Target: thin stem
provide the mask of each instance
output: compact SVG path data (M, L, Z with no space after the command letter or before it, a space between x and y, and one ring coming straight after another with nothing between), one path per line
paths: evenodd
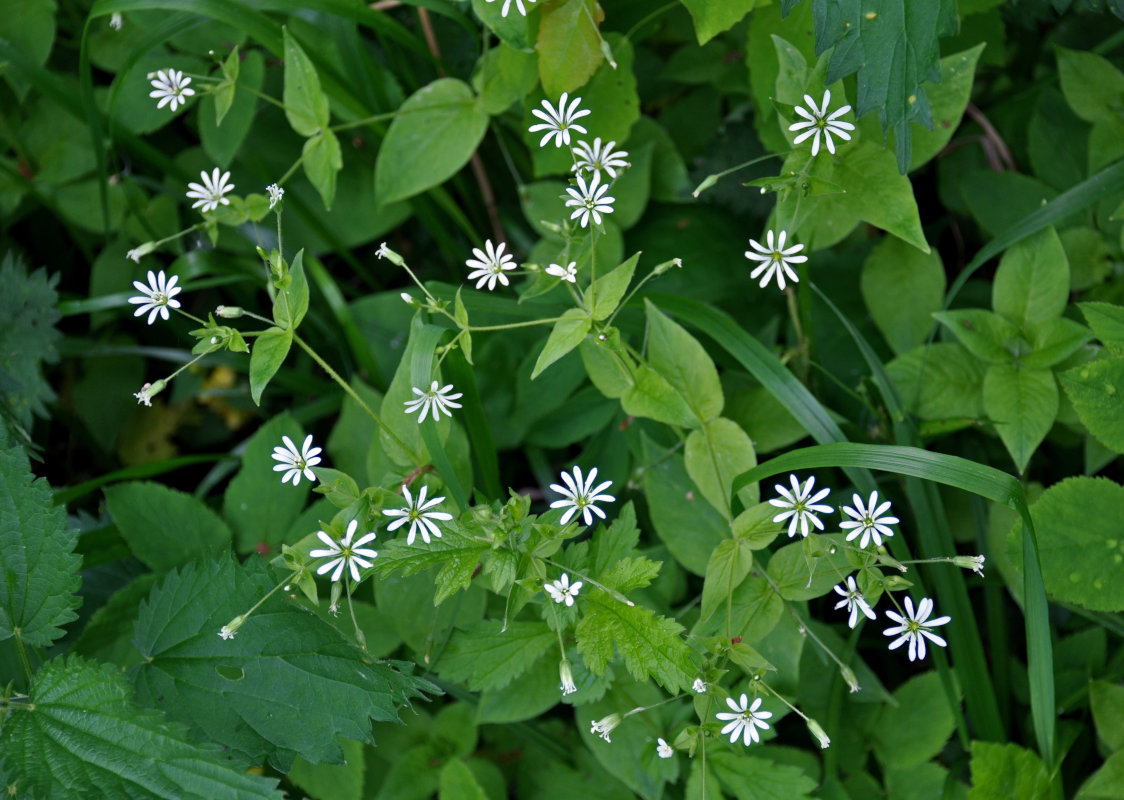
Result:
M635 603L627 599L623 594L600 583L589 576L572 568L561 565L545 557L542 562L557 567L565 572L571 573L594 586L601 589L610 595L615 600L629 606L635 606Z
M17 628L13 630L13 635L17 646L17 650L19 654L21 663L25 671L29 686L33 679L33 675L25 644L22 638L22 632Z
M202 326L206 326L208 324L199 318L185 311L181 308L174 308L173 306L173 311L185 317Z

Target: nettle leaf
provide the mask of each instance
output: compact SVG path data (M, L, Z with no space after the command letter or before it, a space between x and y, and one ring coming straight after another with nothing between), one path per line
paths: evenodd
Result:
M217 747L201 747L188 741L185 726L165 722L161 713L137 706L132 700L132 689L116 665L91 663L78 657L50 660L37 671L25 706L11 712L0 730L0 755L7 780L18 783L21 796L71 797L158 798L173 800L249 800L256 798L281 799L284 795L276 789L277 780L250 774L228 761Z
M591 671L598 675L604 674L613 656L614 643L630 674L637 680L644 680L650 676L671 693L687 689L695 679L696 669L692 663L690 649L681 637L684 628L673 620L657 615L650 609L617 601L603 591L597 590L581 601L582 616L575 629L578 651Z
M984 309L964 309L936 313L932 316L948 328L964 347L977 357L991 364L1009 364L1013 361L1011 348L1019 337L1019 330L1004 317Z
M258 558L241 565L226 557L217 562L191 565L168 575L141 607L136 626L136 646L146 660L131 672L140 703L159 708L252 764L266 757L280 770L287 771L297 753L313 763L342 761L338 737L371 743L371 721L397 721L400 707L436 688L424 680L405 675L389 663L373 661L324 620L275 594L264 602L230 640L218 636L220 628L261 600L275 585L275 580Z
M29 274L23 264L8 253L0 264L0 284L4 287L0 295L0 317L4 322L0 329L0 412L11 415L25 428L31 427L33 414L47 417L46 404L56 396L42 374L42 364L57 361L58 357L55 347L60 335L55 326L60 318L56 305L58 297L55 287L59 276L48 276L44 268Z
M1058 376L1081 421L1093 436L1106 447L1117 453L1124 453L1124 417L1121 413L1121 403L1124 392L1124 358L1109 358L1088 363L1066 371Z
M442 524L442 538L432 538L429 544L421 546L419 540L413 545L407 545L405 538L389 541L379 548L379 557L374 563L373 571L376 575L385 576L400 572L404 575L411 575L430 567L441 566L436 578L437 591L434 599L434 605L438 605L457 591L468 588L473 574L481 558L490 548L487 543L465 536L456 529L454 522Z
M635 508L630 500L622 507L613 523L609 527L600 526L592 538L590 546L591 574L600 580L613 567L619 562L631 556L639 541L639 530L637 526Z
M50 487L44 479L34 479L27 457L21 447L0 450L0 642L10 638L18 631L23 642L34 647L45 647L65 633L60 627L77 618L75 610L82 603L76 593L79 587L81 558L73 552L77 541L77 531L68 529L65 507L54 504Z
M1124 306L1116 305L1104 302L1085 302L1078 305L1097 338L1103 343L1108 351L1115 355L1124 355Z
M441 78L416 91L401 106L380 147L376 161L375 180L376 198L380 206L411 197L440 184L458 172L469 160L486 133L489 117L480 107L470 87L462 81L451 78Z
M531 375L532 381L552 364L580 345L590 330L592 321L584 309L572 308L567 310L555 324L539 356Z
M947 283L944 268L939 255L934 249L927 254L894 237L886 237L874 249L863 264L860 283L863 299L876 325L894 352L899 355L925 343L935 325L932 314L941 310Z
M915 125L911 128L912 136L912 154L909 171L918 169L938 154L948 143L958 128L970 98L977 64L987 44L981 42L973 48L941 58L939 82L926 86L927 98L930 104L933 123L932 129Z
M726 748L716 750L708 760L708 768L726 791L739 800L811 800L811 792L815 790L817 782L799 767L775 762L764 758L746 756Z
M728 419L720 417L710 421L688 435L685 446L685 464L688 474L707 500L728 520L732 521L731 490L734 478L757 464L756 454L751 439L738 424ZM754 483L739 490L738 496L744 506L756 504L759 498L759 487Z
M692 427L698 427L715 418L721 413L724 403L722 389L714 363L702 345L682 327L673 321L649 301L644 300L649 331L649 362L652 368L667 381L684 400L697 421Z
M1068 298L1070 277L1067 256L1053 227L1048 227L1014 244L1004 253L994 279L992 288L993 306L996 311L1024 330L1058 316L1064 311Z
M311 137L328 127L330 120L328 100L321 88L316 68L287 28L283 28L283 44L285 65L283 99L286 117L294 131L304 137Z
M198 498L154 482L137 482L120 483L105 489L106 506L134 556L155 571L164 571L200 558L209 559L229 549L232 535L226 524Z
M1050 775L1037 754L1014 744L997 744L974 740L972 744L970 765L972 782L972 788L968 794L969 800L993 800L997 798L1018 798L1022 800L1045 800L1052 795Z
M539 72L543 90L555 103L562 92L570 92L584 85L594 73L604 58L600 45L601 40L598 28L599 15L594 0L565 0L545 6L539 13L541 20L536 49L539 55Z
M1032 454L1048 433L1058 413L1059 401L1057 385L1053 373L1048 369L1038 369L1007 364L995 364L988 368L983 385L983 399L985 412L995 425L998 433L1020 472L1024 471Z
M453 634L437 665L437 670L443 679L466 684L473 691L497 690L503 688L531 668L557 641L556 633L543 622L509 622L504 630L500 620L483 620Z
M261 396L269 382L279 369L290 349L293 341L293 331L271 327L255 339L252 347L249 374L252 398L256 404L260 405Z
M719 34L731 28L753 9L758 0L728 0L716 3L709 0L680 0L691 14L699 45L704 44Z

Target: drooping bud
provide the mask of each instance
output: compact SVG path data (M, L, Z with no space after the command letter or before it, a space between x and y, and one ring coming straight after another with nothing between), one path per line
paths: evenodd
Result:
M388 247L386 242L382 242L376 252L377 258L386 258L394 264L398 266L405 266L405 261L402 256Z
M846 665L842 665L841 670L842 677L848 685L850 692L853 693L858 692L860 688L857 677L851 668Z
M965 569L969 569L983 577L984 575L985 555L979 555L977 556L957 556L953 558L953 563L957 566Z
M156 248L156 242L148 241L127 252L126 257L132 260L138 264L141 258L153 252Z
M614 713L592 723L591 726L591 733L597 734L607 742L611 742L610 735L611 731L620 724L622 718L620 714Z
M828 748L831 743L830 739L826 733L816 720L809 718L806 721L810 732L818 741L822 749Z
M218 635L225 640L228 639L232 639L245 621L245 617L240 615L231 620L231 622L221 628Z
M152 398L166 387L166 382L163 378L153 383L146 383L142 386L141 391L132 395L137 399L138 403L150 407Z
M559 669L561 684L560 689L564 696L577 692L577 688L574 682L570 662L565 658L561 660Z

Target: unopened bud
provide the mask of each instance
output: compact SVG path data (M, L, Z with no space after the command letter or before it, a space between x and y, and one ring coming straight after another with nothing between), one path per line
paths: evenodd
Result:
M830 745L830 739L826 733L816 720L809 718L806 721L810 732L818 741L822 749L827 749Z
M979 555L977 556L957 556L953 558L953 563L957 566L965 569L969 569L983 577L983 573L985 562L985 556Z
M231 622L221 628L219 634L222 639L232 639L245 621L245 617L240 615L231 620Z
M156 243L151 241L142 244L135 248L128 251L126 257L138 263L142 257L151 253L156 249Z
M230 319L234 319L243 316L244 311L241 307L220 305L215 310L215 314L221 318Z
M611 731L620 724L622 718L620 714L614 713L592 723L591 726L591 733L597 734L607 742L611 742L610 735Z
M577 688L573 680L571 665L568 660L562 659L559 666L561 684L560 689L564 696L577 692Z
M675 268L682 268L682 262L680 258L674 258L656 266L653 271L653 277L660 275L674 267Z
M718 176L714 174L711 174L704 179L692 193L692 196L696 198L704 191L710 188L716 184L718 180Z
M400 295L401 299L409 306L415 306L418 304L414 297L412 297L408 292L402 292Z
M860 691L860 687L856 676L852 669L846 665L841 666L841 673L843 678L848 685L850 692L853 693Z

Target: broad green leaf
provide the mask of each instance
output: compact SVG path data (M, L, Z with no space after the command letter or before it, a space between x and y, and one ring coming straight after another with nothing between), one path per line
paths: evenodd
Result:
M18 629L22 642L33 647L45 647L65 633L61 627L77 618L75 611L81 603L78 594L81 558L73 552L78 538L76 530L68 529L65 507L53 503L50 488L44 479L35 480L23 448L11 447L0 451L0 642L12 637Z
M538 13L541 19L536 49L539 55L539 73L543 89L549 98L556 103L561 93L574 91L586 83L604 58L601 48L594 0L563 0L546 6Z
M1089 689L1089 701L1098 737L1113 751L1124 749L1124 686L1100 680L1091 682Z
M972 786L968 796L970 800L1047 800L1051 795L1051 783L1049 774L1038 755L1015 744L998 744L979 741L973 741L970 762Z
M258 558L241 565L225 557L216 563L194 564L169 574L141 608L136 627L136 645L146 660L131 672L140 703L159 707L251 764L266 757L280 770L287 771L295 754L314 762L341 762L340 737L371 743L371 721L397 721L400 708L435 687L425 681L403 674L386 662L374 662L324 621L277 595L267 598L229 640L220 638L218 630L266 596L277 582Z
M711 553L718 543L728 537L729 526L705 499L696 494L694 485L687 474L682 457L676 453L665 458L656 456L655 461L644 469L644 488L652 521L658 535L681 565L695 575L704 575Z
M940 60L940 81L926 86L926 93L930 105L933 122L932 130L915 123L911 129L912 137L912 153L909 170L913 171L928 162L946 146L958 128L970 98L977 64L986 45L982 42L971 49L949 55Z
M863 264L860 283L863 297L871 316L893 351L900 355L924 343L928 338L934 324L932 314L941 310L946 286L945 271L939 255L935 250L927 254L894 237L886 237L871 253Z
M1092 610L1114 612L1124 610L1124 537L1120 536L1119 520L1124 518L1124 487L1104 478L1075 477L1067 479L1046 490L1030 510L1036 528L1044 582L1049 595L1060 602L1077 604ZM1013 533L1008 538L1008 550L1017 567L1022 569L1023 557L1019 547L1011 545L1019 540Z
M467 685L473 691L497 690L502 689L529 669L557 641L556 634L543 622L509 622L504 630L500 620L486 620L457 631L452 636L437 666L437 670L443 679Z
M13 47L22 52L38 67L46 63L53 46L56 32L56 18L57 9L56 0L6 0L3 14L0 18L0 38L7 40ZM6 75L16 88L16 79L8 69Z
M538 15L534 13L527 14L511 13L511 7L506 17L502 14L504 0L472 0L472 8L481 21L504 43L517 52L532 54L535 43L535 37L538 27ZM531 86L538 80L537 67L536 62L535 78ZM529 6L529 11L535 6Z
M293 343L293 331L272 327L254 339L252 347L249 373L252 399L259 406L262 393L285 359Z
M139 606L148 595L159 576L155 573L149 572L137 577L111 595L105 603L93 614L72 646L73 653L91 659L114 662L120 669L126 669L139 661L140 657L132 641Z
M997 432L1014 460L1020 473L1024 472L1029 459L1049 431L1057 416L1059 403L1057 384L1051 371L1047 369L1022 368L1009 364L996 364L989 367L984 379L983 398L985 412L995 425Z
M282 437L287 435L298 449L303 445L304 434L301 427L286 411L264 425L250 438L242 455L242 466L228 486L223 498L223 515L234 531L236 550L246 553L263 544L272 549L282 543L290 527L307 503L311 482L302 478L296 486L280 481L283 474L272 469L279 464L271 458L274 448L284 446Z
M306 140L302 152L303 166L307 176L320 195L326 209L330 211L335 197L337 175L343 166L341 150L337 137L333 132L325 128L318 134Z
M806 540L799 540L776 551L770 560L766 570L783 599L788 600L806 600L821 596L831 591L832 587L842 581L840 575L844 575L851 570L843 546L844 536L835 534L814 534L816 540L826 551L814 557L807 554Z
M405 538L390 541L379 549L379 557L374 563L374 574L385 576L400 572L404 575L411 575L430 567L441 566L435 580L437 590L433 605L439 605L448 597L460 590L468 588L473 574L482 556L489 548L487 543L463 535L454 527L454 523L442 523L442 538L433 538L427 545L407 545Z
M1033 173L1053 188L1062 190L1081 182L1086 175L1089 162L1089 152L1086 141L1089 137L1088 125L1078 118L1071 110L1060 91L1051 86L1042 86L1027 128L1027 152ZM1072 265L1077 266L1067 243L1066 248Z
M805 61L815 58L814 27L812 23L812 3L802 2L785 15L777 4L763 5L755 9L748 21L747 53L765 53L775 48L772 37L778 36L789 43L801 54ZM746 59L749 70L750 85L755 103L753 119L759 137L769 150L776 152L787 150L791 146L786 138L788 123L780 123L776 109L770 100L775 97L779 66L775 59L758 56Z
M200 103L198 129L203 149L216 164L225 168L230 165L252 127L258 104L258 94L263 84L265 72L265 60L260 50L252 50L243 54L237 87L232 87L230 108L220 121L214 104L206 102Z
M894 702L884 705L873 727L874 735L874 751L883 767L904 768L924 763L939 754L955 729L955 718L937 671L930 671L912 678L894 692Z
M726 791L722 796L732 796L742 800L810 800L817 784L815 780L800 767L776 762L760 757L743 755L728 748L715 748L713 755L708 754L708 766Z
M1023 330L1060 315L1067 304L1069 289L1069 268L1065 252L1053 228L1047 227L1015 244L1006 251L997 270L992 288L993 308Z
M680 0L691 14L699 45L702 45L737 24L756 4L758 0L731 0L716 3L709 0Z
M528 53L502 42L496 47L491 49L480 58L472 78L472 86L479 96L481 109L491 115L499 114L524 97L534 88L538 80L537 61L533 53ZM474 0L483 6L485 0Z
M232 537L230 530L220 517L194 496L154 482L139 481L116 484L105 489L106 505L120 533L137 559L156 571L165 571L197 559L210 559L229 549Z
M616 648L630 674L639 682L651 677L668 691L674 693L689 688L696 676L697 671L691 660L691 650L681 636L684 628L672 619L656 615L652 610L638 605L628 605L613 598L603 591L598 590L581 600L583 614L576 627L577 649L592 672L600 676L605 672Z
M1013 357L1013 351L1019 338L1019 331L1012 323L1000 315L981 309L965 309L935 313L934 317L948 328L964 347L977 357L991 364L1011 364Z
M639 251L627 260L606 274L596 279L592 284L588 292L588 297L593 301L593 318L598 321L608 318L617 308L625 294L632 279L640 255Z
M1116 305L1104 302L1085 302L1078 305L1097 338L1103 343L1108 351L1115 355L1124 355L1124 306Z
M731 508L731 486L734 478L757 463L755 451L747 434L733 421L719 417L708 422L688 435L684 450L685 464L688 474L707 500L728 520L734 519ZM755 505L758 500L758 490L756 486L743 488L738 494L743 506Z
M31 428L33 415L46 417L48 412L45 404L56 397L42 373L42 364L57 361L56 343L61 336L55 326L61 316L55 308L58 298L55 286L59 276L48 276L44 268L29 274L21 262L8 253L0 264L0 283L4 288L0 295L0 317L4 322L0 327L0 410L11 414L25 428Z
M649 365L658 373L682 396L697 420L696 427L718 417L724 405L724 399L716 368L709 355L695 338L646 299L645 303L649 340Z
M288 775L289 780L312 798L331 798L331 800L362 800L366 768L363 743L345 739L340 741L344 754L344 762L340 764L313 764L299 757L296 758Z
M579 351L583 364L592 384L604 395L612 399L620 398L630 390L634 383L631 370L620 354L610 349L605 343L592 338L583 340L579 347Z
M539 660L534 666L502 690L482 692L476 718L477 723L507 723L533 719L540 716L560 702L558 663L548 658Z
M327 440L327 449L332 455L332 461L339 469L351 475L364 486L382 483L383 474L390 469L381 448L374 446L377 426L372 417L349 395L343 399L341 411ZM351 384L357 395L372 409L380 409L383 398L382 394L369 387L357 378L353 378Z
M309 288L303 265L303 249L296 254L288 271L290 282L286 288L278 290L273 305L273 315L276 325L283 329L296 329L299 325L307 312L309 301Z
M469 767L459 758L453 758L442 767L439 778L438 800L488 800L488 797L478 783Z
M1124 73L1103 57L1093 53L1076 51L1057 46L1058 73L1061 87L1067 101L1077 116L1088 122L1095 123L1104 119L1118 119L1124 99Z
M772 632L784 613L784 601L765 578L750 577L737 586L730 599L728 623L730 635L740 637L747 643L760 642ZM717 611L702 630L725 634L727 618L725 611L720 604Z
M701 601L700 621L705 621L727 600L747 576L753 564L752 550L744 539L732 539L720 542L711 555L707 565Z
M221 125L233 102L235 94L235 89L238 79L240 64L240 54L236 45L222 64L222 69L224 80L215 90L214 103L216 117L215 122L216 126Z
M1124 800L1124 754L1118 752L1111 755L1105 762L1081 787L1075 796L1076 800Z
M734 537L745 541L751 550L762 550L769 546L779 535L786 530L784 522L773 522L773 518L777 516L778 510L767 502L755 505L744 511L735 518L731 527Z
M429 462L428 450L423 441L422 426L417 422L420 412L406 413L406 403L418 398L413 389L428 390L433 380L440 381L441 375L434 370L434 352L444 333L443 329L424 323L418 316L411 323L409 338L381 407L381 418L386 428L380 426L378 442L388 458L400 466L413 468ZM450 418L442 415L437 423L438 440L447 441L451 429Z
M573 308L567 310L555 324L539 356L531 375L532 380L542 373L549 366L580 345L590 330L592 323L587 311L581 309Z
M621 398L621 405L625 412L631 416L646 417L675 426L692 427L698 424L696 416L681 393L662 375L646 365L640 365L633 374L631 386Z
M21 796L60 797L166 798L170 800L250 800L255 797L276 800L284 796L276 788L277 780L253 775L233 764L217 747L202 747L189 741L184 726L167 723L159 712L139 707L132 702L132 690L115 664L100 664L73 657L49 661L37 671L26 704L8 717L0 734L0 757L7 779L19 784Z
M958 187L971 214L986 234L997 236L1026 219L1057 196L1057 192L1045 183L1027 174L1011 172L995 172L983 169L979 169L966 173L960 178ZM1028 229L1033 233L1045 226L1036 226Z
M1124 417L1121 413L1121 396L1124 391L1124 358L1117 357L1094 361L1071 369L1058 376L1082 423L1099 442L1116 453L1124 453Z
M1030 367L1052 367L1073 355L1092 339L1092 334L1089 329L1079 323L1064 317L1055 317L1029 327L1028 336L1032 351L1019 359L1022 365Z
M327 96L323 93L315 66L298 43L285 27L284 32L284 59L285 63L283 100L287 119L295 132L304 137L311 137L328 128L330 121L330 114Z
M599 800L623 800L627 798L658 798L668 795L662 791L665 769L656 754L654 737L674 729L669 706L657 706L664 698L659 690L649 682L635 683L620 675L605 696L595 703L578 706L575 710L575 721L584 747L580 746L573 752L589 752L605 771L594 772L588 758L578 764L584 776L574 796ZM626 719L611 732L611 743L604 742L591 730L592 722L633 707L649 707L649 712ZM539 796L544 800L563 796L554 786ZM668 759L674 765L677 759Z
M451 78L441 78L419 89L404 102L380 147L376 162L375 179L376 199L381 208L394 201L408 198L440 184L458 172L469 160L486 133L489 117L478 105L470 87L462 81Z
M918 347L888 363L886 367L905 406L923 420L976 419L983 416L982 391L986 365L957 343L936 343L932 345Z

